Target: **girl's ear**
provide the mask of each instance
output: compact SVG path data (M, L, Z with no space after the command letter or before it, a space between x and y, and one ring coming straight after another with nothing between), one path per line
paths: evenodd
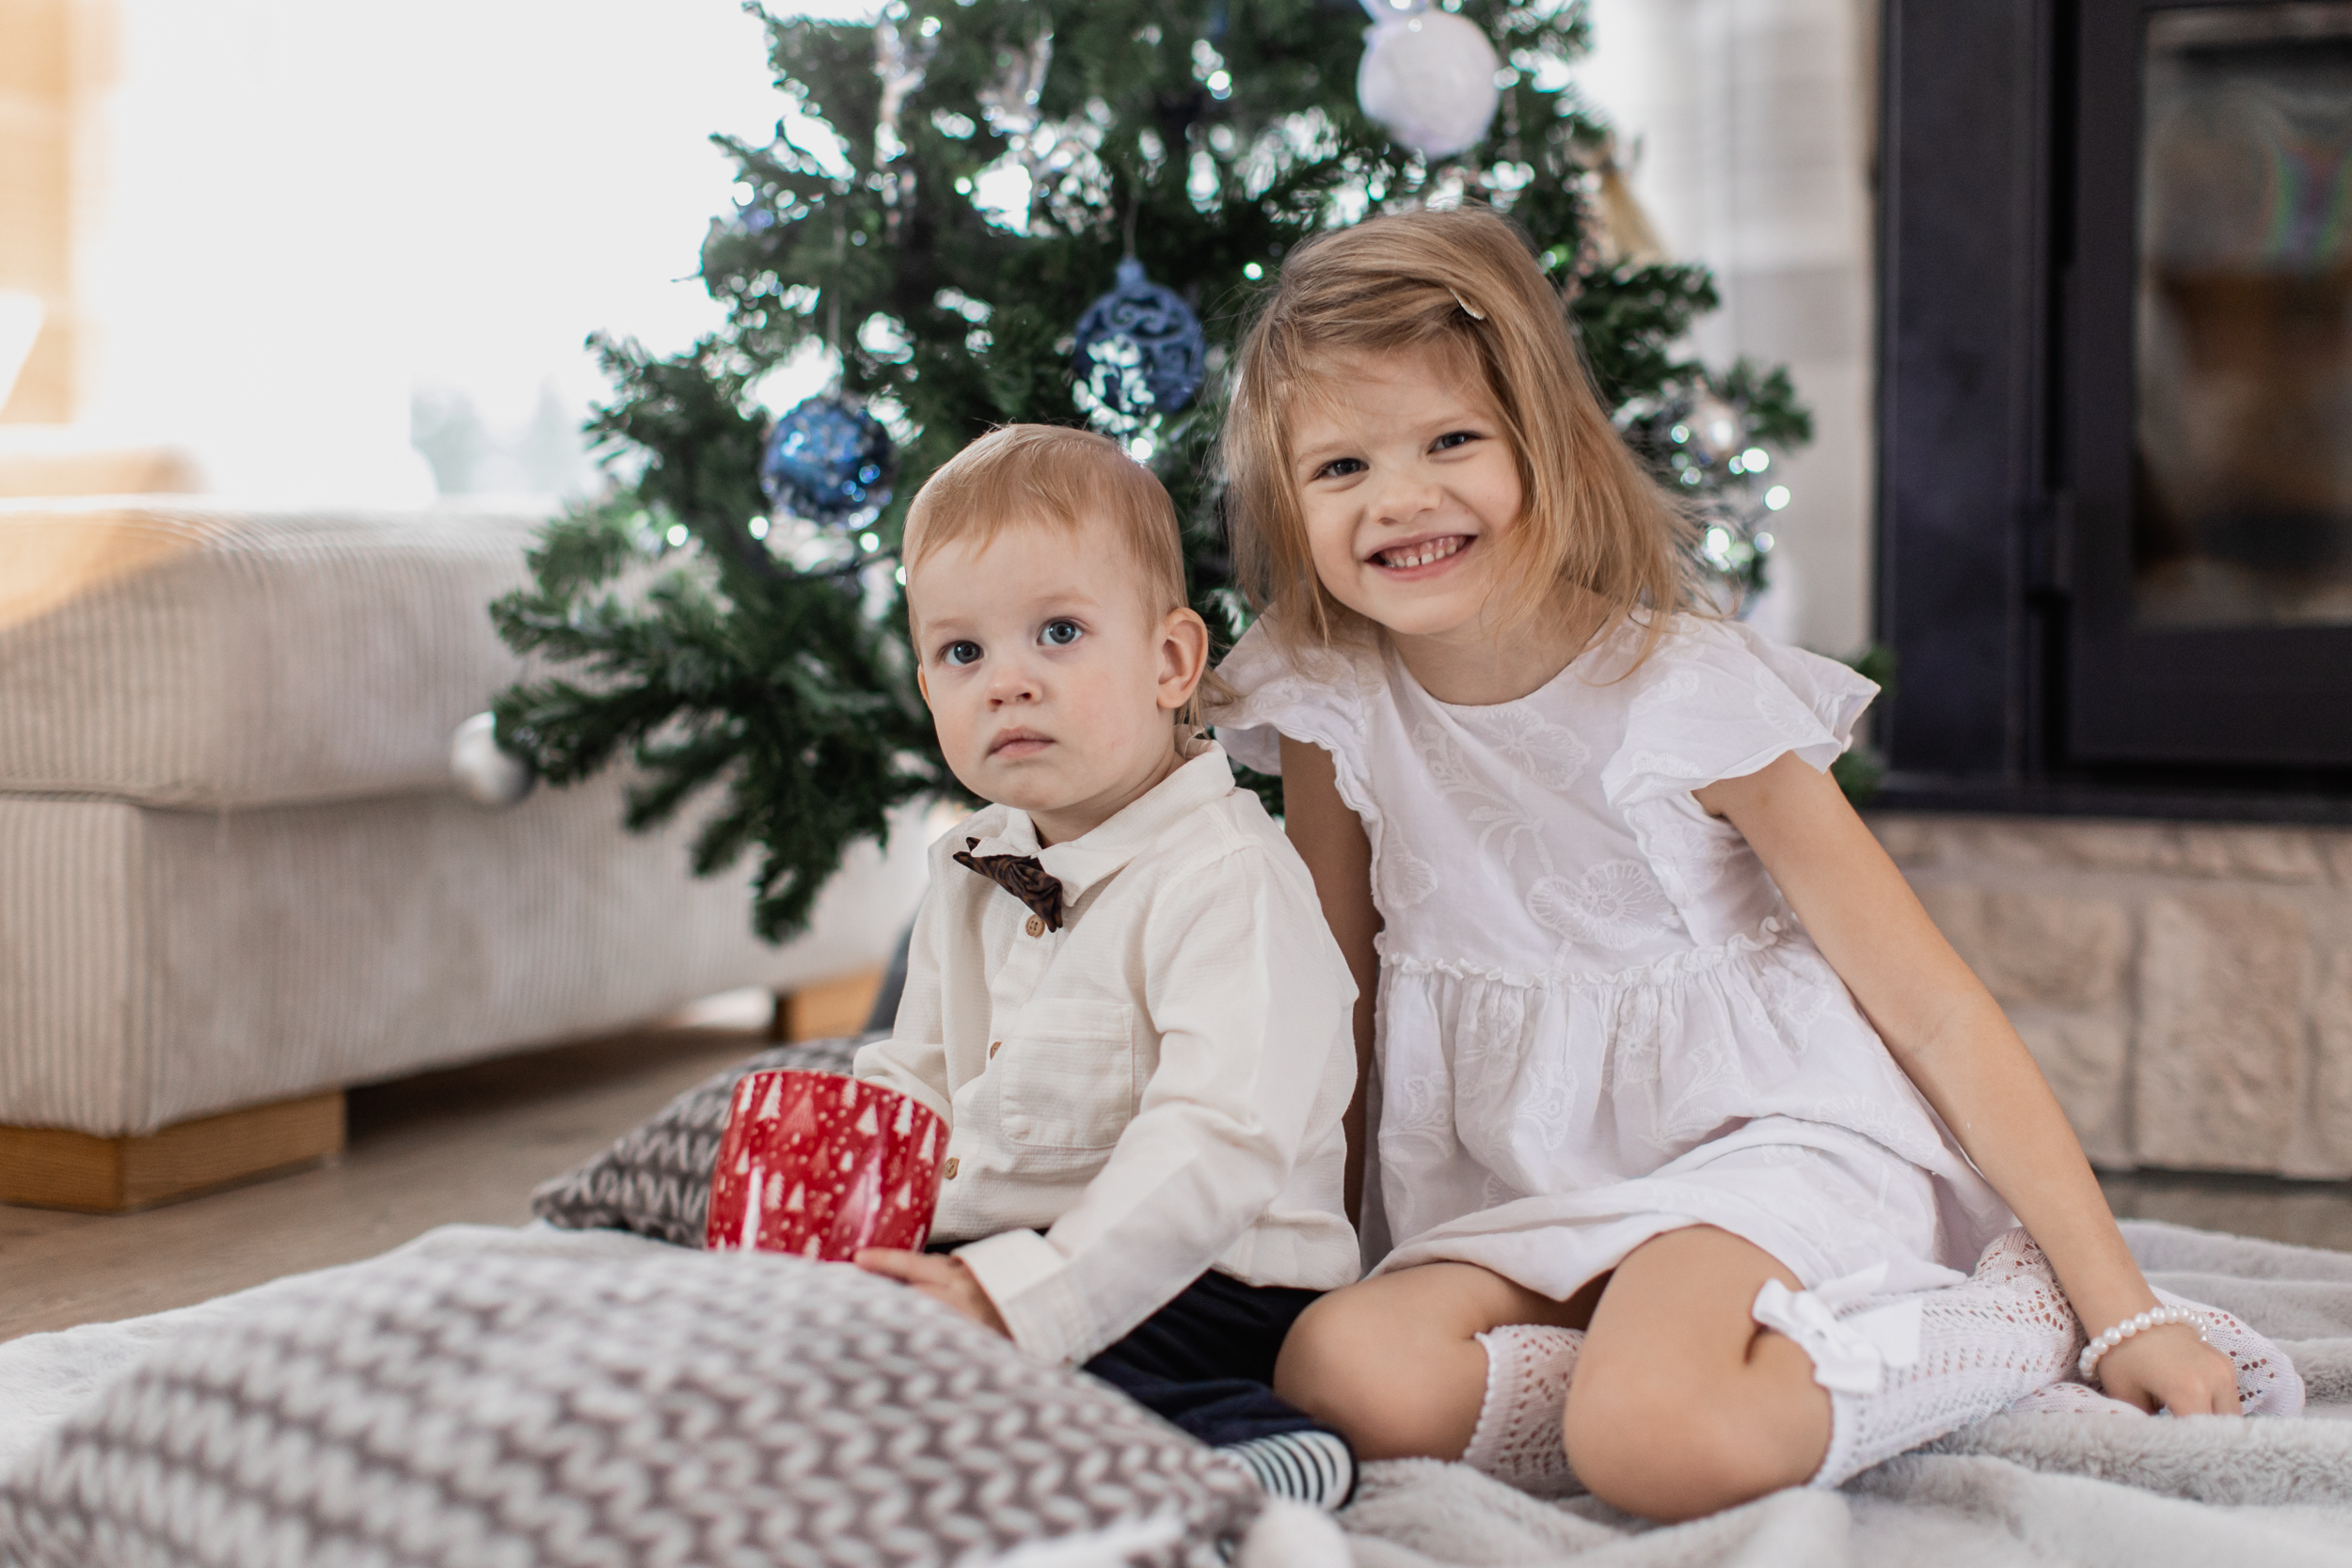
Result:
M1170 610L1163 620L1160 636L1157 706L1171 713L1183 708L1189 703L1207 669L1209 636L1204 620L1190 607Z

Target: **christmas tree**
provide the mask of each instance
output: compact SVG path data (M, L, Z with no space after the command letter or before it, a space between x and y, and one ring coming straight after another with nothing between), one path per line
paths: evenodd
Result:
M738 210L713 222L703 250L702 279L725 310L725 326L673 357L592 339L617 389L588 425L615 478L610 495L550 524L532 557L534 583L492 607L506 641L559 671L500 694L498 741L560 785L631 759L630 828L654 826L705 789L719 793L693 851L701 874L759 852L754 922L772 941L796 932L850 841L884 836L891 807L954 789L914 686L893 550L906 502L930 470L992 426L1015 420L1092 425L1114 435L1165 480L1185 522L1196 604L1220 637L1238 637L1249 613L1232 585L1212 458L1226 356L1292 245L1374 211L1469 200L1492 204L1531 235L1573 322L1595 380L1633 448L1701 512L1701 562L1731 592L1763 585L1770 456L1809 434L1785 374L1742 363L1712 374L1677 350L1692 320L1717 304L1706 269L1661 259L1617 176L1608 128L1577 100L1567 69L1589 46L1581 6L1447 0L1439 8L1316 0L900 0L874 26L768 16L771 66L788 111L766 145L718 138L740 169ZM813 347L834 367L834 385L778 420L756 400L759 378Z

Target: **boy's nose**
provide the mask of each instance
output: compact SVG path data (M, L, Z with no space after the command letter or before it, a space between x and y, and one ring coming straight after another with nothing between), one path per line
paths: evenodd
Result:
M1012 659L998 661L992 670L986 696L993 706L1010 703L1036 700L1040 693L1040 686L1025 660Z

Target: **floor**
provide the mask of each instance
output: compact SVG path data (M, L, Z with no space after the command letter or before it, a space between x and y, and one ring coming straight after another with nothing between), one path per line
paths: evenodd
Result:
M134 1214L100 1217L0 1205L0 1339L191 1304L288 1274L368 1258L444 1223L515 1225L529 1219L531 1189L594 1154L683 1089L767 1046L765 992L719 999L662 1026L350 1091L348 1145L341 1163Z
M349 1147L340 1164L128 1216L90 1216L0 1206L0 1338L180 1307L294 1272L368 1258L443 1223L516 1224L528 1219L532 1187L587 1158L683 1089L766 1045L763 993L740 993L659 1027L351 1091ZM2103 1179L2118 1213L2352 1252L2352 1183L2287 1182L2259 1178L2138 1173Z
M2352 1252L2352 1181L2287 1181L2265 1177L2157 1172L2103 1175L2101 1180L2118 1217L2159 1220L2201 1229L2263 1237L2299 1245Z

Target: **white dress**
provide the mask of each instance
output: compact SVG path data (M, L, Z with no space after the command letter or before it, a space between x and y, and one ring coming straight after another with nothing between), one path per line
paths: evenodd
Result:
M1368 831L1381 930L1375 1062L1376 1182L1368 1182L1364 1243L1381 1271L1445 1259L1476 1262L1545 1295L1564 1299L1653 1235L1700 1222L1751 1240L1812 1287L1884 1262L1886 1292L1954 1284L2013 1218L1896 1063L1737 830L1700 808L1692 791L1756 771L1788 752L1822 769L1849 745L1851 725L1878 689L1840 664L1772 643L1740 624L1677 616L1649 657L1627 675L1643 632L1627 623L1530 696L1487 707L1442 704L1424 691L1384 641L1338 645L1292 664L1259 626L1243 638L1219 671L1242 695L1214 717L1227 751L1259 771L1279 771L1279 735L1320 746L1334 757L1339 791Z

